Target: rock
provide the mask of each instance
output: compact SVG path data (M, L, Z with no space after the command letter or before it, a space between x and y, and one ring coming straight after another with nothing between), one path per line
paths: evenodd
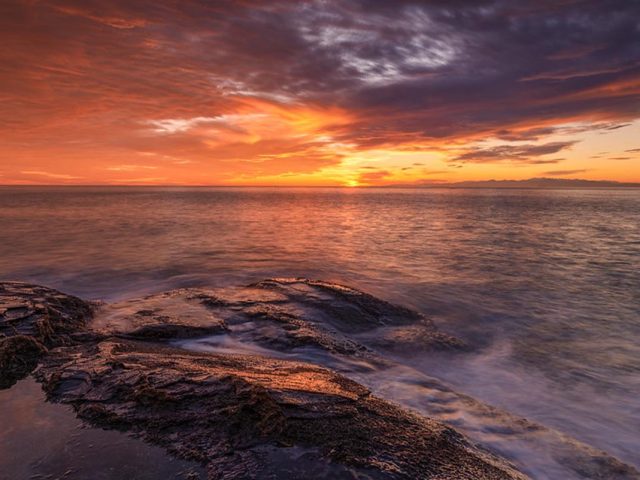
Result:
M50 347L71 343L71 334L84 330L92 314L92 307L87 303L77 298L46 287L14 282L0 282L0 389L10 387L18 380L25 377L36 367L38 358Z
M318 281L297 278L293 279L269 279L249 286L212 289L186 289L176 290L104 307L93 322L93 329L102 334L152 339L183 339L225 333L249 342L285 352L304 346L317 347L330 352L352 355L366 354L371 349L394 350L397 344L393 338L387 338L393 327L401 327L411 331L406 335L415 341L410 345L405 341L404 348L411 346L412 350L445 349L464 349L464 343L438 331L430 320L420 313L394 305L352 288Z
M461 350L467 348L462 341L438 331L432 321L422 314L413 310L384 301L366 293L350 287L321 281L301 278L273 278L251 285L252 288L269 289L282 293L287 298L287 305L299 305L298 312L304 312L301 316L310 324L323 328L329 325L339 332L353 338L370 347L392 349L398 344L391 341L383 341L387 331L398 331L407 330L411 332L411 338L416 339L412 348L422 350ZM407 342L403 342L403 349L408 346Z
M51 345L60 343L70 334L85 328L92 314L92 307L87 303L76 297L64 294L56 290L45 287L15 282L0 282L0 334L5 336L22 335L32 336L43 343Z
M207 464L210 479L265 478L259 473L268 470L269 458L259 454L263 448L303 447L311 452L306 461L320 463L324 457L377 478L402 479L511 479L524 477L504 462L472 445L452 429L434 421L417 416L374 396L364 387L329 370L310 364L255 356L201 354L161 345L123 339L113 339L96 344L62 348L51 352L38 372L50 399L73 405L80 417L95 425L132 431L184 458ZM311 467L305 478L315 478Z
M39 342L32 337L21 335L14 335L0 340L0 389L5 389L11 387L19 380L25 377L36 368L39 359L42 354L46 353L47 349Z
M421 314L388 303L351 288L305 279L272 279L245 287L218 289L183 289L98 308L90 322L95 309L81 300L44 287L11 283L0 284L1 384L7 386L39 365L36 374L51 401L72 404L78 416L93 425L130 432L165 448L176 456L206 464L210 479L269 478L474 479L525 479L509 464L475 446L448 426L412 413L372 395L365 387L328 369L310 363L277 358L278 351L288 354L303 346L330 355L371 355L377 330L395 326L417 329L429 348L456 348L460 343L441 333ZM200 337L229 339L239 344L268 345L265 355L238 354L235 347L222 353L202 353L179 348L188 339Z
M152 340L190 338L227 332L227 328L223 319L210 310L203 301L190 301L200 293L200 289L182 289L149 296L138 299L102 306L98 311L91 325L94 332L107 336L113 335Z

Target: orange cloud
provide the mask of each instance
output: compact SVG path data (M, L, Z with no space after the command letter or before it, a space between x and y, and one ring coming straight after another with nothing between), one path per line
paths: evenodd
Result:
M362 173L358 176L357 183L359 185L367 185L378 184L383 180L391 176L391 172L387 170L379 170L375 171Z

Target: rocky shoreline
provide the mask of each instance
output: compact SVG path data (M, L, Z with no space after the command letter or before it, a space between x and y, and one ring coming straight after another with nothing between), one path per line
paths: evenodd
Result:
M410 479L527 479L512 464L477 446L449 426L414 413L372 394L366 387L324 367L288 357L294 349L307 348L353 358L375 358L375 351L393 349L398 335L410 338L416 348L439 350L466 350L464 343L441 332L424 316L348 287L304 279L270 279L249 286L219 289L182 289L110 305L91 304L48 288L20 283L0 282L0 388L6 388L33 372L51 401L71 405L79 418L97 427L125 431L162 447L179 458L197 461L207 468L209 479L272 478L325 478L328 463L331 478ZM212 352L201 352L183 348L181 342L201 338L238 339L255 346L254 352L230 348ZM299 473L293 474L286 455L296 450ZM614 462L607 470L621 475L634 474Z
M206 464L210 478L267 478L279 472L270 462L269 450L299 447L309 450L305 457L310 466L327 458L343 469L344 478L361 474L369 478L476 478L498 479L525 478L507 463L472 445L453 429L411 413L372 395L366 388L330 370L306 363L249 355L195 353L172 346L167 341L225 332L232 325L255 321L263 341L283 351L296 345L312 345L344 353L366 354L368 347L338 336L340 328L360 333L382 324L428 322L422 316L351 289L310 281L269 280L243 289L220 291L184 290L143 299L131 315L103 315L101 323L91 321L95 306L51 289L19 283L0 283L0 373L4 389L39 366L36 375L51 401L72 404L78 416L95 426L132 432L180 457ZM329 315L334 323L330 332L302 315L300 305L318 315ZM455 348L458 342L433 330L433 348ZM181 312L165 312L162 307L170 297L173 306L177 296L190 307ZM306 478L313 478L313 470L309 470Z

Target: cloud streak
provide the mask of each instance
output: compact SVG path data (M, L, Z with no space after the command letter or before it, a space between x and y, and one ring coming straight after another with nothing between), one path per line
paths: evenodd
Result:
M575 144L574 140L564 142L554 142L542 144L508 145L502 145L486 148L474 148L453 158L451 162L464 163L499 163L503 162L533 164L558 163L561 159L540 159L539 157L557 153L570 148Z
M544 175L553 176L567 176L574 175L587 172L589 170L585 169L576 169L572 170L555 170L543 172Z
M44 171L39 171L27 170L19 172L25 175L32 175L54 179L59 180L73 180L83 178L75 176L66 174L53 173Z

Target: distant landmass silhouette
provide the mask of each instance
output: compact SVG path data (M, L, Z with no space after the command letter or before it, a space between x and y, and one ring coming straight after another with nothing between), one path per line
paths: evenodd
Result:
M430 188L442 187L449 188L640 188L640 183L626 182L621 182L605 180L568 179L548 178L542 177L519 180L498 180L476 181L468 181L449 183L440 182L424 183L408 185L392 185L396 187L406 187L411 186L415 187Z

